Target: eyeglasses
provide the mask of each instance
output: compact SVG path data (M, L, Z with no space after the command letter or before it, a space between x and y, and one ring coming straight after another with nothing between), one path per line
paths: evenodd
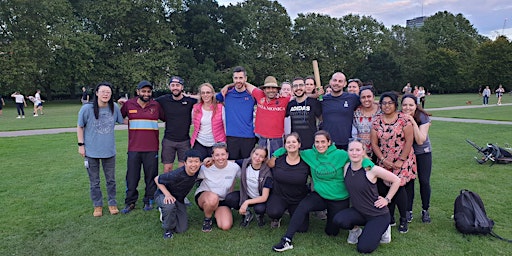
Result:
M216 143L215 143L212 145L212 149L219 148L227 148L227 144L223 142L218 142Z
M383 105L393 105L396 103L393 101L384 101L380 104Z
M356 141L357 142L363 142L363 139L362 139L358 137L354 137L349 139L349 143L352 142Z
M209 91L205 91L207 92L202 92L199 94L204 95L208 95L213 93Z
M299 84L292 84L292 88L304 87L306 85L303 83Z
M357 78L353 78L355 79L350 79L346 82L351 83L352 82L361 83L361 80Z

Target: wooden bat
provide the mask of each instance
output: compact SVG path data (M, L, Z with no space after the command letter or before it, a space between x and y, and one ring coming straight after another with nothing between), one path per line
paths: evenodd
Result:
M323 87L322 86L320 78L319 69L317 60L313 60L312 62L314 74L315 83L317 88ZM318 93L318 90L317 91Z

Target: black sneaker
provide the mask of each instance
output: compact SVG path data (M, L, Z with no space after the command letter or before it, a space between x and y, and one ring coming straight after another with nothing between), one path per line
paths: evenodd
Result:
M408 223L406 218L400 218L400 224L398 228L398 231L401 233L407 233L408 231Z
M396 226L396 222L394 216L392 216L390 222L390 226Z
M261 227L265 226L266 222L265 224L265 219L264 214L260 214L262 215L257 215L257 218L258 226Z
M431 223L431 220L428 210L422 210L422 222L425 223Z
M283 237L280 242L272 247L273 250L278 252L282 252L291 249L293 249L293 245L291 240L288 238L287 237Z
M412 211L406 211L406 218L408 223L411 223L413 219L413 215Z
M165 239L171 239L173 237L173 233L169 230L168 230L164 232L163 237Z
M128 205L123 209L120 211L124 214L126 214L130 213L134 208L135 210L135 204L132 204Z
M250 212L252 211L247 211L246 214L242 220L242 222L240 224L241 227L247 227L253 219L254 217L252 213Z
M212 218L204 218L203 224L202 227L202 231L205 232L210 232L212 229Z

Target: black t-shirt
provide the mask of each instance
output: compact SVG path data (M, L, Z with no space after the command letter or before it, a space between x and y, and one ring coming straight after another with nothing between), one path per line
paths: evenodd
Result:
M194 186L199 173L199 170L193 176L189 176L186 172L184 166L183 166L173 171L169 172L163 174L158 177L158 182L164 185L171 194L178 202L184 203L184 199ZM158 188L154 196L156 197L163 193Z
M167 94L159 97L156 100L161 106L164 112L166 126L164 138L172 141L179 142L190 140L189 131L190 133L191 118L191 114L193 106L198 100L185 96L179 100L174 100L171 94Z
M291 131L299 134L301 141L301 150L306 149L311 149L314 141L314 133L317 131L316 118L321 116L322 112L322 107L320 103L317 99L307 97L303 103L299 103L295 100L290 101L287 106L286 116L290 116L291 122Z
M310 167L302 160L296 165L289 165L286 161L286 155L276 158L275 166L272 170L273 178L273 186L271 193L278 195L282 197L291 204L297 204L307 195L309 191L307 185L308 176L310 175Z

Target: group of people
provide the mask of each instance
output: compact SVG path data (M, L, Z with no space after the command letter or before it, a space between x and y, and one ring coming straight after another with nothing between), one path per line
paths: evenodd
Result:
M128 151L125 206L120 212L127 214L136 209L141 166L144 170L145 189L143 210L152 210L156 205L160 211L165 240L187 229L187 195L199 180L199 185L194 194L196 204L204 214L202 230L209 233L215 225L222 230L229 230L233 224L232 208L242 216L240 226L246 227L256 218L258 226L265 226L267 215L272 228L281 227L281 219L286 211L291 215L285 236L272 249L280 252L293 248L292 240L295 232L307 232L309 225L309 213L327 210L325 234L336 236L341 228L350 230L347 241L358 246L359 252L373 252L379 244L391 242L391 226L395 225L394 210L396 204L400 213L399 232L406 233L413 216L414 180L418 174L423 207L422 222L430 222L429 208L430 192L431 150L428 138L429 115L420 108L415 95L407 94L402 97L402 112L398 108L398 95L390 92L382 94L379 103L375 102L373 86L363 86L359 79L347 79L342 72L334 73L329 81L330 92L325 94L321 86L317 86L313 77L294 78L292 82L280 86L274 76L268 76L259 88L247 82L247 73L243 67L234 67L233 72L233 83L226 85L217 94L210 83L199 85L199 95L193 96L183 94L183 78L172 76L169 84L170 94L152 99L152 83L142 80L137 86L137 97L127 100L119 100L120 107L112 100L112 87L107 81L96 85L92 101L83 105L79 113L77 133L79 152L84 157L90 180L90 193L94 208L93 215L98 217L103 215L103 204L99 176L100 162L105 173L110 214L119 214L115 194L115 151L114 126L116 122L128 124ZM159 138L158 120L165 121L165 133L161 143L161 161L164 166L164 174L158 175ZM234 191L236 180L240 180L239 190Z
M489 104L489 99L491 94L492 94L491 90L489 86L486 86L481 93L481 94L483 101L483 105L485 106ZM501 105L502 103L502 98L505 92L505 90L501 84L500 84L496 90L495 91L497 99L497 105Z
M26 97L20 93L21 92L15 91L10 97L14 98L17 110L17 114L18 114L16 118L19 119L25 118L25 112L24 108L27 107L27 103L26 103L25 99L29 99L33 104L34 105L33 110L33 116L36 117L44 114L43 111L43 104L44 100L41 99L41 92L38 88L35 93L34 96L28 96ZM5 106L5 102L3 98L1 97L0 96L1 101L0 110L0 117L2 114L2 106Z
M414 86L414 88L413 89L410 83L407 83L402 90L402 93L405 94L411 94L415 96L417 101L418 106L419 105L421 104L421 107L424 108L425 101L426 97L426 92L424 87L422 86Z

